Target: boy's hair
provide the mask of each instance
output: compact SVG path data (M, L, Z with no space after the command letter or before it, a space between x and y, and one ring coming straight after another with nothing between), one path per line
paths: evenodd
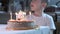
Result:
M50 0L41 0L41 3L46 3L50 2Z

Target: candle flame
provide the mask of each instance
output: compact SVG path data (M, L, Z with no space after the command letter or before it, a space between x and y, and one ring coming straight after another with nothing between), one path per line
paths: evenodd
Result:
M29 15L31 15L31 12L29 12Z
M18 13L15 13L15 15L18 15Z
M23 15L26 15L26 12L23 12Z

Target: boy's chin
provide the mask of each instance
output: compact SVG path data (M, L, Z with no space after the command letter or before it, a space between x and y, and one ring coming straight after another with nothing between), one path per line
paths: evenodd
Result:
M31 11L35 11L35 9L31 9Z

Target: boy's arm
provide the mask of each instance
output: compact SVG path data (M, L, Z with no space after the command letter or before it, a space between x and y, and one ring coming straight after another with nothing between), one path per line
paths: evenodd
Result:
M53 34L53 31L57 29L56 28L52 17L50 16L48 16L48 24L46 25L49 25L50 29L50 34Z
M52 17L50 17L50 29L52 30L56 30L55 24Z

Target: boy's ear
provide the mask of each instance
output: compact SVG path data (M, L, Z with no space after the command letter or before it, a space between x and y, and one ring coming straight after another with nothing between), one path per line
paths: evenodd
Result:
M44 9L47 5L47 3L42 3L42 7L44 7Z

